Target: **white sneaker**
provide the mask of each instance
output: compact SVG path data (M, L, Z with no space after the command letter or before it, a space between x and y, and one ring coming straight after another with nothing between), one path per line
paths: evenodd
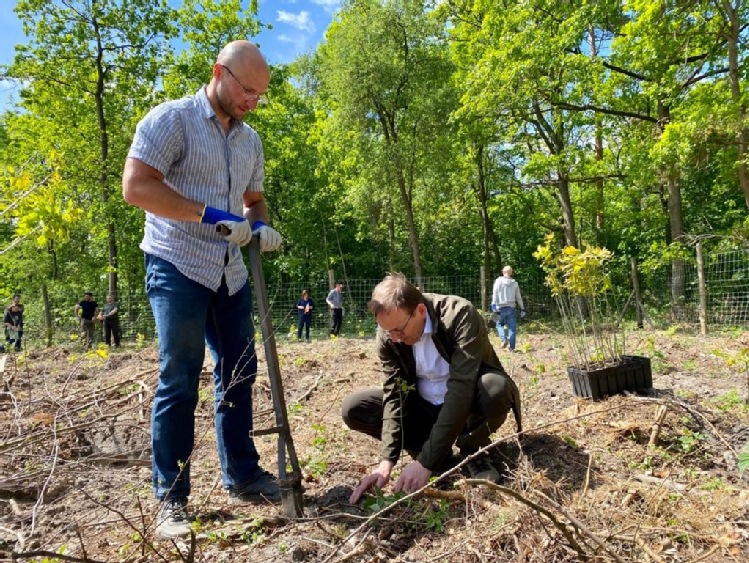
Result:
M165 500L157 517L156 535L163 539L167 539L176 538L189 535L191 531L191 524L186 511L187 502L186 498Z

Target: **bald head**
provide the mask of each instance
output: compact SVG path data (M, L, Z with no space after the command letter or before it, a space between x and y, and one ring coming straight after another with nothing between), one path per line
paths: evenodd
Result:
M232 119L241 121L247 112L254 110L261 96L267 91L270 81L270 74L269 65L256 45L246 40L236 40L226 45L218 55L212 71L212 78L207 88L206 93L208 98L224 128L228 131Z
M253 68L256 72L261 71L269 72L268 66L267 62L256 45L246 40L236 40L228 44L222 49L217 58L217 64L225 65L235 69L238 66L247 66Z

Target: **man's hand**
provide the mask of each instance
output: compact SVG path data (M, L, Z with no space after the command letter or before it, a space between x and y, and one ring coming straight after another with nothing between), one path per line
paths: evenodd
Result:
M398 480L392 490L396 493L402 490L407 493L411 493L420 489L427 484L432 473L429 469L425 468L419 461L413 461L403 470Z
M215 224L227 241L242 246L248 244L252 238L252 234L249 223L246 218L234 215L225 211L210 207L205 207L201 220L202 223Z
M521 308L520 313L521 318L525 317L526 316L526 312L523 308L522 310Z
M255 221L252 226L252 235L258 234L259 238L259 247L262 252L268 252L277 250L280 247L282 240L281 236L278 232L261 221Z
M352 504L356 504L364 493L365 493L374 486L381 488L385 486L389 482L392 469L394 465L393 463L387 460L382 460L373 473L364 478L354 490L351 495L349 501Z

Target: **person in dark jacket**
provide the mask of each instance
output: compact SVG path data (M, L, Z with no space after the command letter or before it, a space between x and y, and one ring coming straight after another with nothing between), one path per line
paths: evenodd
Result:
M502 425L511 409L521 431L520 398L516 385L506 373L490 342L486 325L479 311L467 300L457 296L422 293L400 274L391 274L376 286L368 307L375 317L378 325L376 346L385 376L383 387L357 390L345 398L342 409L344 422L352 429L369 435L382 441L381 462L373 472L362 480L349 499L353 504L373 486L384 487L403 449L415 459L402 470L392 490L412 492L426 485L430 477L451 454L454 443L465 457L492 443L489 435ZM467 464L472 477L497 481L501 475L485 456L479 456Z
M15 294L11 305L6 309L3 322L6 330L6 338L8 345L14 344L15 351L20 351L23 332L23 316L24 306L20 302L20 294Z
M113 336L115 346L120 348L121 342L121 328L119 318L119 304L115 299L113 294L109 294L106 299L106 303L103 308L98 318L103 324L105 333L105 343L111 347Z
M94 342L94 337L95 333L94 326L94 319L98 316L99 310L97 302L93 300L93 294L90 292L86 292L82 301L81 301L74 306L74 314L80 318L81 340L85 347L91 348Z
M303 328L305 328L305 336L306 342L310 342L310 328L314 307L314 303L310 296L309 291L306 289L302 291L301 297L297 303L298 317L298 329L297 333L299 342L301 341Z

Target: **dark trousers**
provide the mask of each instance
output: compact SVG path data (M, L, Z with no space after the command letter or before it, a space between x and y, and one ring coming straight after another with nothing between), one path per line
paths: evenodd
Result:
M15 338L12 338L8 335L10 334L6 327L6 341L8 345L14 344L16 352L21 350L21 342L23 334L23 330L19 329L16 334Z
M80 319L81 327L81 336L82 342L85 347L91 348L94 342L95 332L94 322L93 319L84 319Z
M297 333L298 335L298 339L302 339L302 331L305 327L306 334L305 338L309 341L310 324L311 326L312 315L310 314L308 315L299 315L298 324L298 329Z
M504 373L488 372L478 377L470 412L457 439L456 444L463 455L468 455L491 443L489 435L503 424L510 409L520 412L519 395L514 382ZM381 388L373 387L354 391L343 400L342 414L345 424L351 429L371 436L377 440L381 439L383 416L383 392ZM402 425L403 435L402 447L410 453L418 454L428 438L443 406L432 404L422 398L416 390L407 396ZM451 452L445 452L446 457Z
M338 336L341 326L342 322L343 308L333 308L331 314L331 327L330 334L333 335Z
M105 317L104 321L105 341L108 346L111 346L112 337L114 337L114 343L116 347L119 347L121 343L121 330L120 323L118 318L110 319Z

